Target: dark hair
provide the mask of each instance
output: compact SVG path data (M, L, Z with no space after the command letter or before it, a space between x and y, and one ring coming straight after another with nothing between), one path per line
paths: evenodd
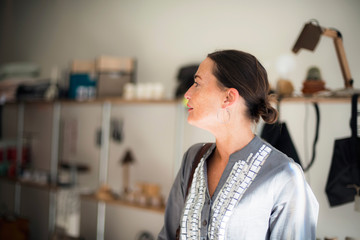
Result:
M228 88L234 88L238 90L240 96L244 98L248 111L247 110L248 117L256 122L259 122L260 117L267 123L273 123L277 120L278 114L277 110L270 105L269 98L269 85L266 70L254 56L248 53L236 50L223 50L208 54L208 56L215 64L213 72L214 75L220 84Z

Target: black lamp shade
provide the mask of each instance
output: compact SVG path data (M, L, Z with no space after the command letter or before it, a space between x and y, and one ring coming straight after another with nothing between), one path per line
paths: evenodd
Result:
M311 22L310 22L306 24L305 25L298 38L292 50L295 54L296 53L302 48L313 51L318 43L322 34L322 30L320 26L316 25L315 25Z

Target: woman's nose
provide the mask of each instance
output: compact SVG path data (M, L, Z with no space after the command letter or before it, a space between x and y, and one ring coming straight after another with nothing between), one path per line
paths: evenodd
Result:
M185 99L188 99L189 101L191 94L191 88L193 87L190 87L186 92L184 95Z

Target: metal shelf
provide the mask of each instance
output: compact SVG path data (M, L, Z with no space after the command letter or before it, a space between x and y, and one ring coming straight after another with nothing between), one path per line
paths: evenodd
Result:
M5 177L0 177L0 181L4 181L9 182L14 184L18 184L22 186L25 186L32 187L49 191L57 191L60 187L56 185L46 183L42 183L33 181L23 180L15 178Z

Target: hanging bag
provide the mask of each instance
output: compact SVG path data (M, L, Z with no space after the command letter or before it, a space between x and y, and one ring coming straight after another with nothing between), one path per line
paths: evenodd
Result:
M301 166L304 172L308 171L312 166L315 160L316 154L316 147L318 139L319 133L320 117L320 113L319 108L317 103L313 103L316 115L316 126L315 133L312 150L312 156L310 161L307 166L303 166L300 159L298 155L294 144L290 135L290 133L285 122L278 121L274 124L269 124L265 123L260 136L266 141L280 151L284 153L291 158L297 163ZM279 109L279 104L281 99L279 99L277 109Z
M326 193L331 207L336 206L354 201L355 196L360 186L360 139L357 135L357 108L358 96L356 93L352 98L352 112L350 124L352 133L351 137L342 139L335 140L331 165L326 186Z

